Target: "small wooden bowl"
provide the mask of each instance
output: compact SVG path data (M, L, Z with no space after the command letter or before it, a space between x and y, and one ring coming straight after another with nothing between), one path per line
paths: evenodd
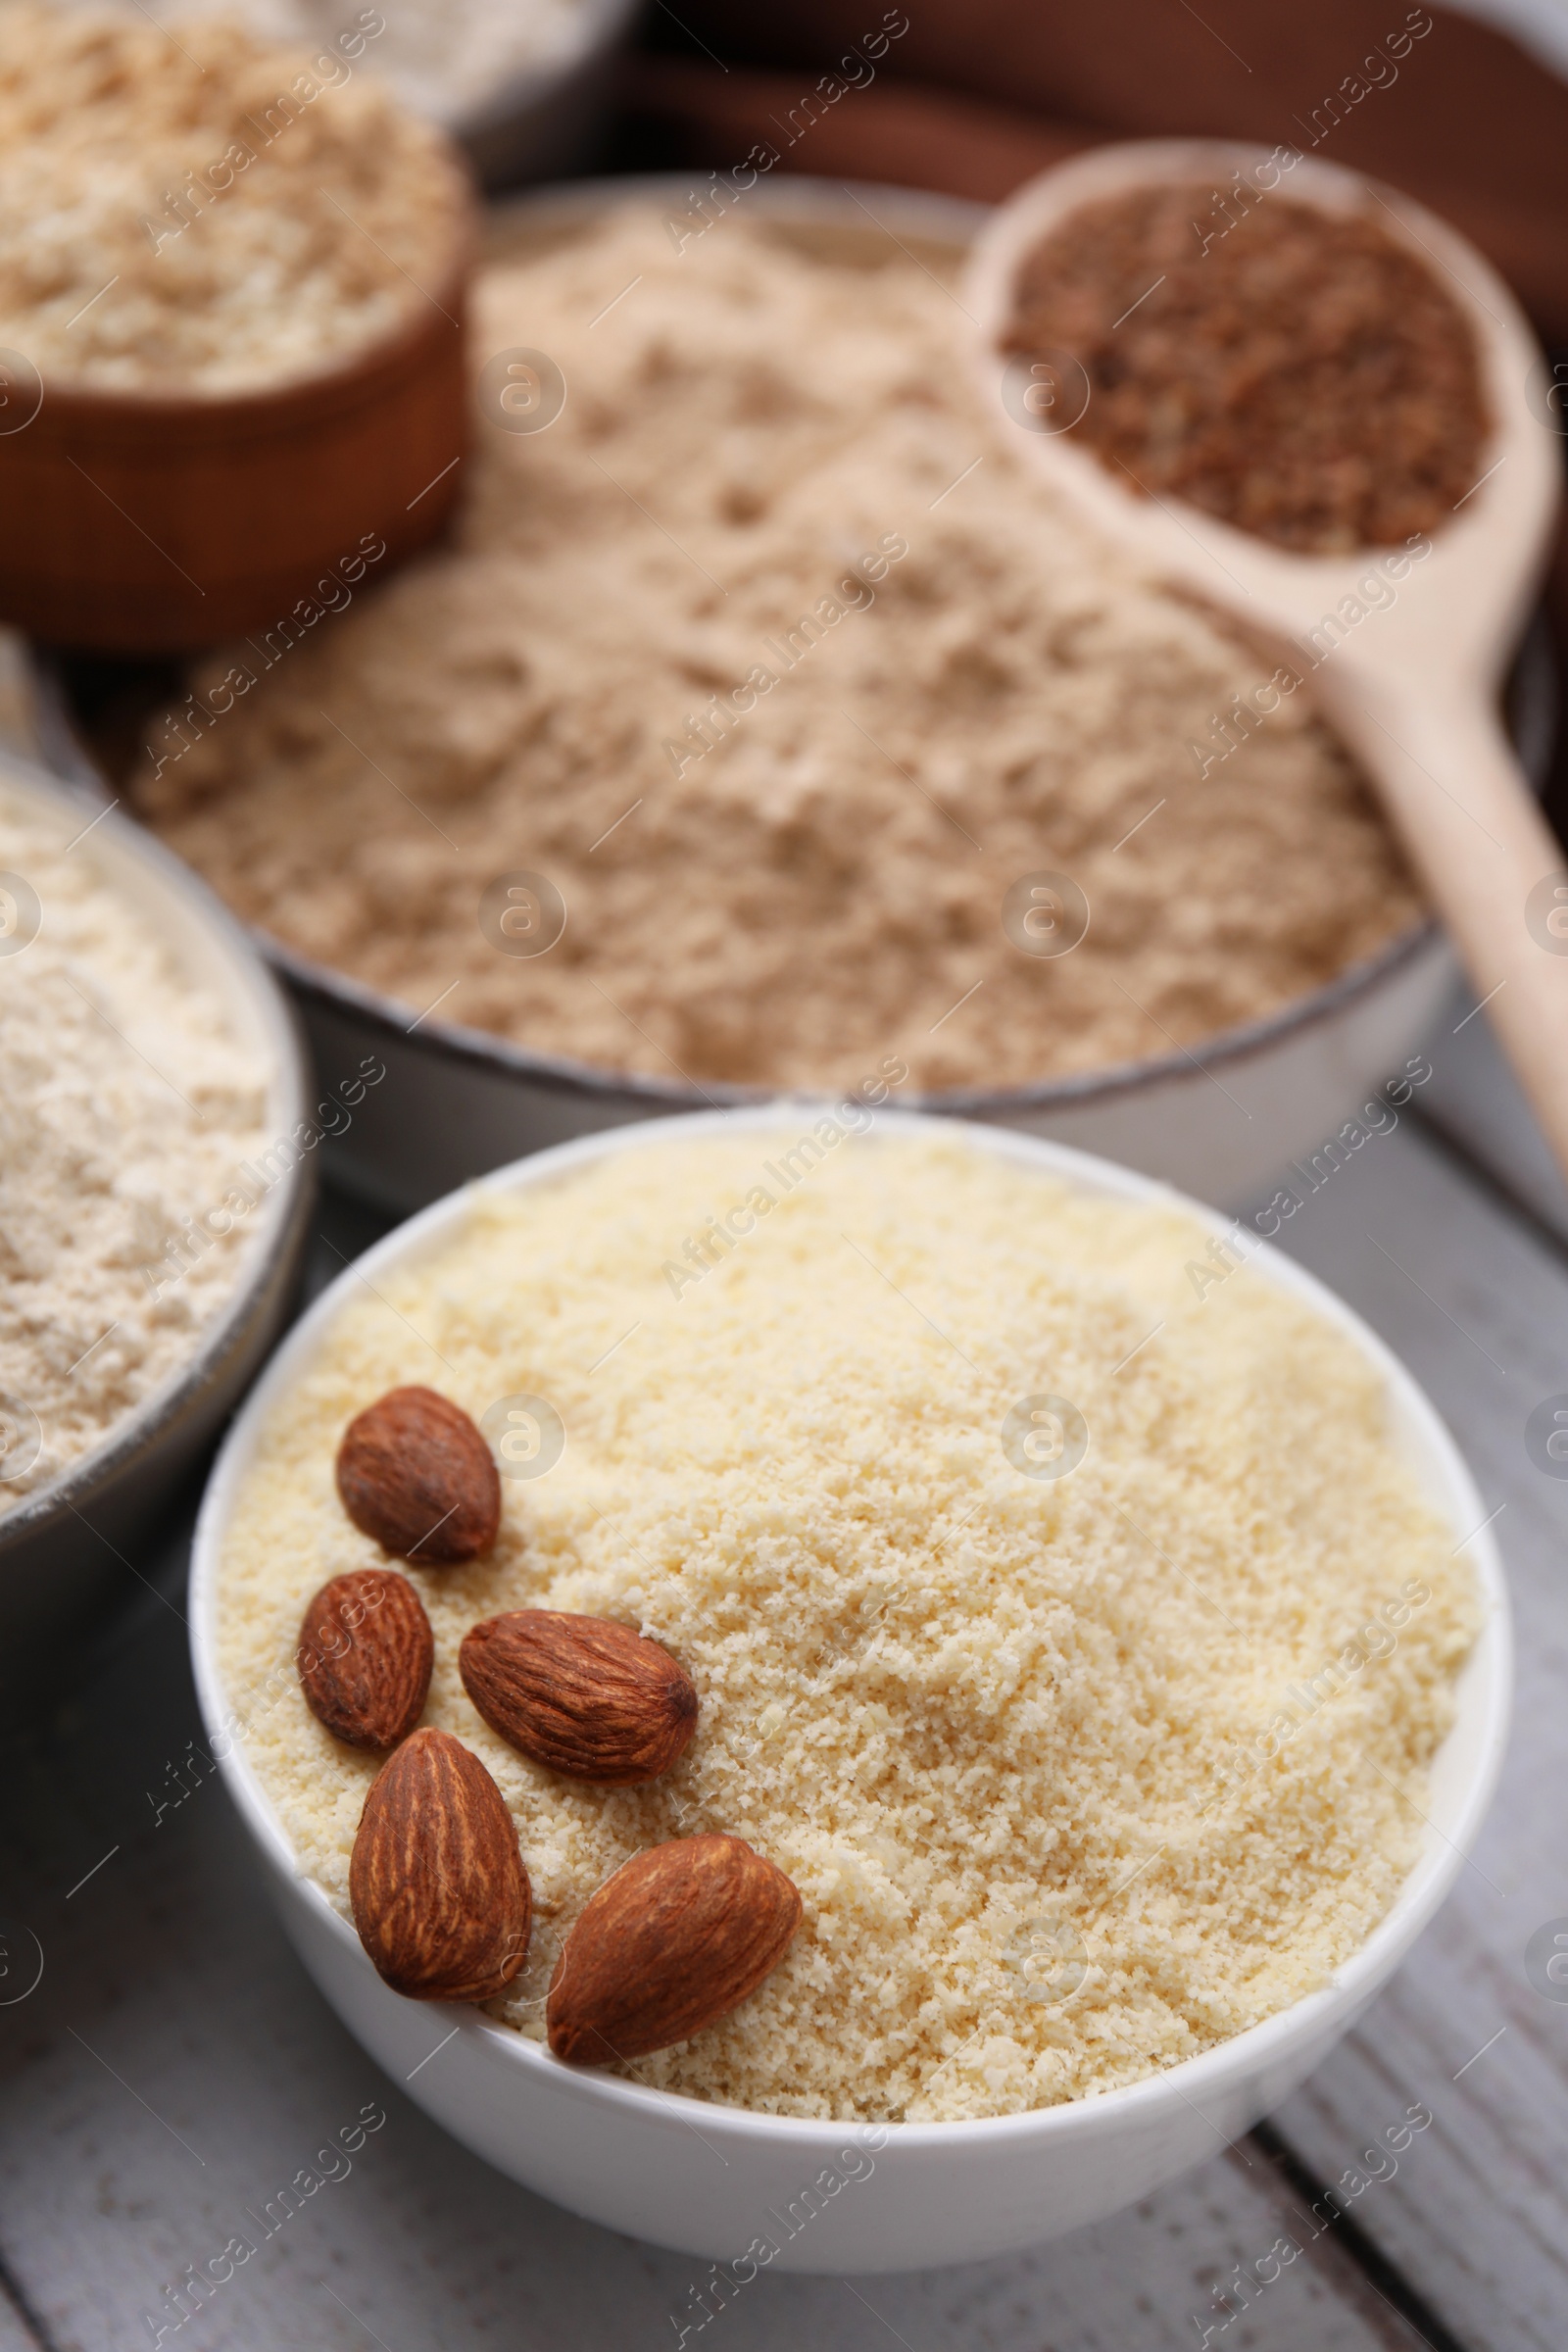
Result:
M446 273L405 325L333 368L247 393L207 397L108 391L43 379L41 404L26 425L0 435L0 619L61 645L117 653L173 653L280 623L341 564L374 563L377 577L438 533L456 498L468 432L464 319L475 236L467 221Z

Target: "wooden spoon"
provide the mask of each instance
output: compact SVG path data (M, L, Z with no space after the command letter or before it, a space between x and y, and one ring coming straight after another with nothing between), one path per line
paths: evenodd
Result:
M1560 445L1529 404L1541 351L1511 295L1480 254L1446 224L1396 191L1308 157L1281 174L1277 152L1223 141L1150 141L1103 147L1032 180L996 213L975 246L960 300L977 324L976 353L987 398L1003 397L1025 451L1052 485L1145 567L1229 611L1265 640L1291 639L1290 659L1377 788L1417 873L1446 921L1561 1165L1568 1174L1568 860L1544 821L1503 731L1496 707L1503 671L1539 590L1560 492ZM1363 212L1415 255L1452 295L1473 325L1494 428L1473 487L1432 538L1432 549L1372 611L1356 590L1390 550L1314 557L1287 552L1178 500L1143 495L1072 435L1072 410L1093 385L1062 365L1049 388L1060 405L1038 420L1019 405L1017 357L1004 368L1019 265L1074 210L1151 183L1200 183L1224 191L1238 172L1253 193L1277 180L1281 199L1343 215ZM1348 597L1366 616L1325 629Z

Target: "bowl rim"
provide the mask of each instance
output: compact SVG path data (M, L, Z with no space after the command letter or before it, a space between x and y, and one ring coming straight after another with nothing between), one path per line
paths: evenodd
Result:
M45 379L44 410L63 420L60 437L70 438L80 425L162 431L172 423L211 439L248 430L281 431L304 416L314 420L366 402L404 373L409 362L427 345L463 338L467 294L484 235L485 214L460 157L447 159L460 188L452 246L429 289L417 288L422 299L377 336L306 370L257 384L202 392L178 383L174 388L110 385L55 372Z
M352 977L314 961L258 925L251 930L263 953L300 997L355 1015L398 1042L436 1058L458 1060L566 1095L627 1098L696 1114L704 1108L744 1108L783 1099L831 1099L832 1089L710 1080L698 1085L635 1071L611 1071L451 1021L430 1020ZM1427 917L1314 990L1268 1014L1196 1041L1196 1047L1003 1089L982 1085L910 1094L909 1106L952 1114L1005 1118L1109 1100L1218 1067L1232 1067L1317 1027L1335 1022L1348 1004L1440 948L1444 935L1436 921Z
M229 1354L243 1343L259 1302L295 1245L297 1228L310 1196L311 1165L300 1153L266 1196L253 1232L247 1237L229 1293L199 1331L194 1350L93 1445L0 1518L0 1558L77 1510L144 1454L179 1416ZM298 1017L246 928L196 873L147 830L111 808L92 819L93 827L155 872L214 948L256 1012L272 1063L267 1107L268 1126L287 1134L309 1116L308 1067ZM91 814L92 803L73 785L9 754L0 757L0 795L11 789L43 805L50 815Z
M1355 2015L1389 1978L1456 1884L1494 1793L1507 1738L1512 1681L1512 1623L1499 1553L1471 1475L1450 1433L1412 1374L1344 1299L1273 1246L1262 1242L1251 1257L1279 1287L1314 1307L1361 1348L1445 1480L1443 1508L1460 1504L1472 1527L1454 1548L1469 1551L1484 1608L1483 1623L1458 1682L1461 1695L1449 1740L1468 1707L1477 1733L1475 1764L1447 1831L1430 1825L1419 1855L1384 1917L1325 1985L1194 2057L1094 2096L998 2117L868 2126L862 2120L785 2117L670 2092L596 2070L567 2067L540 2043L469 2007L428 2004L432 2014L477 2041L469 2058L520 2069L519 2082L569 2090L607 2116L700 2115L705 2134L778 2141L824 2152L853 2132L884 2128L901 2148L958 2151L982 2132L1004 2142L1095 2134L1170 2103L1225 2091ZM384 1989L351 1924L301 1867L287 1834L241 1747L242 1728L227 1701L216 1652L216 1611L223 1540L235 1496L268 1415L313 1352L355 1283L440 1245L480 1198L554 1185L610 1154L708 1134L789 1132L807 1104L828 1109L833 1098L798 1096L744 1108L690 1113L594 1132L510 1163L429 1204L381 1239L320 1294L279 1346L229 1431L208 1480L193 1539L188 1604L193 1674L204 1732L241 1820L279 1884L334 1941L368 1992ZM1077 1149L1017 1131L891 1106L872 1113L870 1132L967 1139L971 1147L1109 1199L1183 1209L1218 1238L1230 1233L1230 1220L1172 1187Z

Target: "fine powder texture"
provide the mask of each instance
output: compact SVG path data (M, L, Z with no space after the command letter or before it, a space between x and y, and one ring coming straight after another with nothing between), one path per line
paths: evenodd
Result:
M305 1603L325 1579L378 1560L334 1495L333 1451L350 1416L397 1383L432 1383L478 1418L503 1399L546 1398L565 1428L564 1451L541 1477L505 1476L502 1532L489 1558L453 1570L411 1570L437 1640L427 1715L480 1754L512 1809L535 1890L537 1932L526 1974L492 2012L537 2039L560 1938L602 1880L646 1844L703 1831L740 1834L797 1882L806 1921L782 1966L733 2016L637 2068L648 2082L786 2115L948 2119L1029 2109L1122 2083L1195 2054L1321 1986L1386 1912L1417 1852L1425 1768L1452 1717L1451 1684L1478 1623L1473 1578L1390 1442L1381 1379L1347 1339L1245 1266L1198 1300L1186 1270L1207 1241L1185 1211L1096 1201L956 1135L867 1133L862 1106L793 1126L648 1143L521 1196L475 1190L458 1234L356 1292L263 1432L222 1546L216 1642L230 1720L308 1873L347 1914L348 1858L376 1759L338 1744L305 1708L292 1659ZM554 1779L489 1731L460 1685L458 1646L471 1623L516 1606L603 1613L664 1642L699 1689L696 1739L665 1780L602 1790ZM1028 1476L1008 1414L1043 1397L1067 1398L1087 1425L1087 1451L1063 1476ZM682 1245L713 1213L742 1235L697 1279ZM1024 1418L1038 1459L1051 1464L1050 1422Z
M1088 405L1073 430L1125 484L1181 497L1239 528L1299 552L1329 553L1396 543L1441 528L1483 472L1486 420L1475 339L1465 316L1430 267L1365 214L1333 215L1272 193L1251 195L1252 210L1217 228L1211 188L1180 185L1139 190L1079 208L1027 258L1018 274L1008 349L1066 356L1088 374Z
M98 869L92 836L68 847L85 822L76 808L55 812L0 781L0 946L31 929L31 906L16 889L19 876L36 899L41 927L20 951L0 953L0 1517L89 1450L186 1361L243 1270L246 1226L230 1217L227 1235L184 1251L184 1220L214 1211L235 1184L237 1165L264 1143L270 1068L235 1037L223 1006L184 975L134 900Z
M366 10L352 47L279 48L257 39L228 18L180 24L177 38L140 14L58 9L13 0L0 8L0 343L17 348L42 375L98 387L222 394L312 372L398 330L450 271L467 199L464 179L441 135L406 113L359 63L377 12Z
M163 729L131 790L148 818L249 920L419 1012L617 1071L787 1086L850 1084L896 1051L921 1089L1014 1084L1169 1053L1293 1002L1419 919L1412 883L1354 771L1298 691L1225 737L1214 722L1268 668L1173 596L1136 579L1047 498L954 359L954 301L924 266L871 229L791 238L737 212L677 251L659 213L636 206L532 259L496 260L479 284L474 356L542 349L565 376L565 408L547 429L515 433L482 421L456 545L265 655L242 644L201 670L184 736ZM1040 872L1066 873L1090 905L1088 937L1056 958L1023 952L1003 924L1007 892ZM479 917L486 889L515 872L543 874L566 905L565 932L545 954L515 956Z

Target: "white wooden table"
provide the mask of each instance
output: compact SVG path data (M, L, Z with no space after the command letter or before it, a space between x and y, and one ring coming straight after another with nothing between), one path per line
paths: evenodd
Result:
M762 2278L713 2325L726 2352L904 2345L907 2352L1148 2352L1200 2343L1291 2352L1431 2345L1435 2352L1561 2352L1568 2335L1568 2004L1532 1985L1524 1958L1532 1934L1568 1911L1568 1490L1528 1459L1523 1431L1535 1404L1568 1386L1568 1207L1480 1019L1451 1035L1468 1000L1443 1025L1421 1109L1339 1170L1285 1231L1286 1245L1356 1305L1415 1369L1459 1436L1497 1524L1517 1601L1521 1665L1517 1724L1498 1805L1450 1903L1360 2029L1265 2129L1117 2220L1032 2252L973 2269L861 2280ZM0 1832L6 1954L0 2011L0 2351L123 2352L160 2342L193 2352L451 2352L460 2346L608 2352L674 2344L670 2315L695 2277L693 2262L597 2230L513 2186L445 2137L344 2034L286 1947L225 1796L202 1762L181 1620L184 1532L178 1527L138 1565L151 1587L82 1663L73 1698L46 1731L11 1740ZM366 2101L385 2107L386 2128L181 2328L165 2290L218 2252ZM1388 2178L1364 2185L1271 2285L1252 2267L1335 2181L1354 2190L1361 2149L1417 2104L1434 2117ZM379 1226L328 1198L318 1224L341 1251L364 1246ZM321 1244L318 1276L341 1262Z

